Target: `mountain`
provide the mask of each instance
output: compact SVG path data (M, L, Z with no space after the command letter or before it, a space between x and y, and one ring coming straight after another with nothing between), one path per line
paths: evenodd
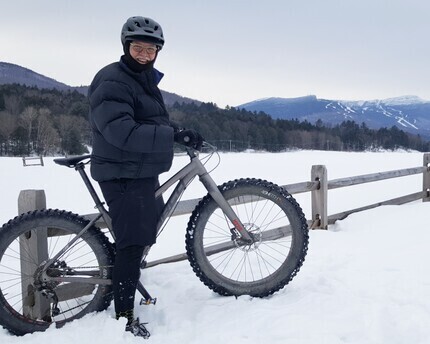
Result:
M407 96L378 100L351 101L320 99L313 95L295 98L277 98L273 97L257 100L237 106L246 110L254 112L264 112L274 118L285 119L297 119L301 122L305 120L314 123L320 120L326 125L335 125L347 120L353 121L360 124L364 122L369 128L376 129L395 126L407 132L414 134L419 134L430 140L430 101L426 101L414 96ZM9 84L16 83L41 88L77 91L86 95L88 90L88 86L72 87L18 65L4 62L0 62L0 84ZM167 105L172 105L176 102L181 103L193 103L200 104L200 101L180 96L176 94L162 90L163 97Z
M74 88L48 77L44 76L29 69L10 63L0 62L0 84L10 84L15 83L24 85L29 86L35 86L39 88L45 88L50 89L54 88L60 90L66 90Z
M73 91L75 90L82 94L86 95L88 90L88 86L81 86L75 87L67 85L23 67L13 64L4 62L0 62L0 84L11 84L15 83L28 86L34 86L41 89L56 89L64 91L68 90ZM183 97L174 93L161 90L166 104L171 105L176 102L181 103L193 103L200 104L200 101L189 98Z
M350 120L360 124L364 122L369 128L376 129L383 127L388 127L397 126L398 128L410 133L417 134L430 138L430 101L426 101L414 96L405 96L381 100L359 101L348 101L320 99L313 95L296 98L267 98L254 101L237 106L252 112L265 112L274 118L285 119L297 119L301 121L306 120L312 123L320 120L326 125L335 125L347 120Z

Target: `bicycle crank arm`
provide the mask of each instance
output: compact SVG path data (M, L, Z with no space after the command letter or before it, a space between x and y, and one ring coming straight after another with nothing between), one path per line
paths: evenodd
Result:
M151 296L141 282L139 280L137 287L137 289L143 297L140 302L140 305L147 305L151 304L155 305L157 300L157 298L152 298Z

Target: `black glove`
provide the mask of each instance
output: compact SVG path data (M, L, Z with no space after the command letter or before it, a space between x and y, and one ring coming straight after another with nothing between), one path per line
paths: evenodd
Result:
M173 129L175 134L180 131L183 130L184 130L184 128L179 126L176 122L170 121L170 125Z
M189 147L191 147L197 150L201 150L202 145L204 141L204 138L197 131L190 129L183 129L185 130L176 131L174 134L174 141L179 144Z

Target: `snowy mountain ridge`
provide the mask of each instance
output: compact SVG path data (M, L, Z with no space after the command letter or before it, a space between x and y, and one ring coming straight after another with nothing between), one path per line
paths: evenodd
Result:
M425 100L413 95L409 95L385 99L349 101L337 100L320 99L313 95L294 98L269 98L261 99L237 106L246 110L258 112L262 111L268 114L274 118L306 120L312 123L320 120L327 125L336 125L348 120L354 121L359 124L364 123L369 127L373 129L396 126L400 129L415 134L419 134L430 138L430 101Z

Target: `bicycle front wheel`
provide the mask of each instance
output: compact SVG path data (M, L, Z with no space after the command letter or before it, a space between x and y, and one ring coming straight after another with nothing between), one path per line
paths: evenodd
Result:
M186 245L188 258L193 269L202 282L214 291L222 295L247 295L262 297L270 295L284 287L298 272L306 256L308 244L308 231L307 222L301 208L292 196L284 189L270 182L254 179L241 179L226 183L218 187L252 237L254 242L246 245L236 234L232 224L210 195L203 198L191 215L186 234Z
M103 310L108 307L113 297L111 284L101 282L111 279L114 251L112 245L104 234L96 227L91 227L44 271L46 262L53 257L81 232L89 221L69 212L57 210L42 210L24 214L11 220L0 229L0 324L14 334L19 335L46 330L53 322L58 327L68 322L81 317L90 312Z

